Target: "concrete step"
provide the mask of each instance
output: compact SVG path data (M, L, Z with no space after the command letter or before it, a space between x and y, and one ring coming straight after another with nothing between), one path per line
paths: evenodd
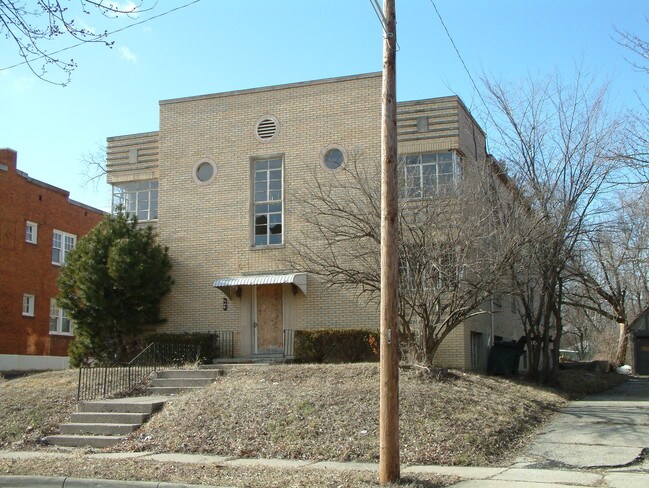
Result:
M207 386L213 383L213 379L209 378L205 379L199 378L155 378L150 382L149 391L151 387L202 387Z
M45 437L45 441L50 444L65 447L86 447L103 448L110 447L126 439L126 437L122 436L90 435L54 435Z
M78 404L78 412L100 412L105 413L109 412L126 413L137 413L152 414L161 408L168 399L166 397L154 396L144 396L125 399L95 400L82 402Z
M202 388L197 386L181 387L173 387L171 386L167 387L163 387L165 386L159 387L154 386L147 388L147 391L153 394L160 395L174 395L186 392L198 390Z
M63 435L108 435L113 436L126 435L138 429L142 425L138 423L134 424L97 423L65 423L60 425L60 430Z
M181 378L191 378L214 379L224 374L223 369L198 369L194 370L170 370L158 371L157 374L156 379Z
M70 423L77 423L94 424L98 423L115 424L142 424L149 416L148 414L138 413L97 412L76 412L78 413L73 413L70 419Z

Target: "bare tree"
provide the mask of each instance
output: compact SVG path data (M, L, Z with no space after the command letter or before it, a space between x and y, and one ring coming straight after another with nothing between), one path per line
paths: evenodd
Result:
M95 150L83 154L80 161L83 165L82 174L85 180L84 185L92 185L95 189L101 180L107 173L107 147L103 144L97 144Z
M516 86L484 80L491 101L492 147L511 173L530 209L517 226L518 235L527 237L527 244L521 248L512 270L512 280L521 304L530 357L530 375L538 381L550 383L556 379L560 345L563 331L562 312L564 284L568 274L567 265L573 259L576 247L598 209L599 198L609 189L608 184L616 166L616 155L622 153L622 120L609 114L606 109L606 87L596 87L592 79L585 79L579 70L572 82L566 84L558 74L539 79L530 79Z
M512 209L512 193L503 182L507 177L494 161L462 161L459 180L438 181L425 195L407 192L407 158L401 158L399 164L401 196L399 214L400 237L399 242L400 277L399 290L400 338L412 347L415 360L430 366L441 343L457 325L471 317L488 311L481 307L501 285L501 279L513 253L507 232L510 219L504 218ZM355 155L340 172L332 173L316 173L302 195L297 195L307 207L302 235L293 247L298 259L291 265L322 277L326 285L352 288L372 302L380 297L379 253L380 235L379 166L363 160L362 155Z
M636 93L638 101L637 107L631 112L633 123L627 131L628 142L628 151L624 154L624 158L631 168L635 170L635 177L631 183L646 185L649 181L649 108L641 93ZM633 55L626 59L632 67L638 71L649 74L649 43L636 34L620 29L615 29L617 34L617 42ZM649 24L649 19L644 20Z
M597 359L609 361L613 364L617 350L617 335L614 330L615 325L608 319L597 313L582 307L566 306L564 310L564 329L562 345L562 350L569 348L576 352L578 360L583 361Z
M77 66L74 59L64 59L58 55L70 47L61 48L60 44L52 44L57 40L63 38L82 43L99 43L110 47L114 43L108 40L108 31L96 32L84 23L93 13L108 18L115 18L121 16L132 16L153 9L157 2L148 8L144 7L145 0L141 0L135 3L103 0L81 0L72 3L59 0L40 0L36 2L28 2L24 0L0 0L0 32L6 39L15 44L19 54L34 75L47 82L64 85L69 82L71 73ZM62 81L54 81L47 76L48 67L54 67L65 74L66 79Z
M649 239L649 202L647 192L643 191L637 198L622 197L620 207L611 215L612 219L587 236L580 260L576 263L575 278L577 284L566 297L566 304L592 311L615 323L619 332L617 351L614 358L614 364L622 365L626 362L629 337L629 324L649 303L648 291Z
M639 57L641 61L636 61L634 57L627 60L635 69L648 73L649 73L649 42L643 39L636 34L630 32L625 30L616 28L617 37L616 42L634 54L636 58ZM649 19L645 19L648 24L649 24Z

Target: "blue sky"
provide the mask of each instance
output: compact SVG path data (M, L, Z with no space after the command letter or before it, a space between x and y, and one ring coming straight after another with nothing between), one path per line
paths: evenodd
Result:
M86 44L62 54L79 63L68 86L62 87L40 81L24 66L2 69L21 61L13 44L0 35L0 146L18 150L18 168L33 177L70 191L73 199L107 210L111 191L105 183L84 187L82 155L93 152L110 136L158 130L158 100L377 71L382 69L381 28L369 0L332 0L313 2L302 0L202 0L176 11L113 35L114 48ZM612 106L620 109L637 103L635 92L644 93L649 83L647 76L637 72L624 60L631 55L615 42L615 26L649 39L649 3L644 0L464 0L434 0L437 7L479 89L481 75L514 82L528 76L544 75L557 68L568 76L577 62L610 84ZM397 74L398 100L409 100L458 94L482 124L480 98L445 33L430 0L397 0L398 43ZM135 20L124 18L109 20L97 15L78 17L78 21L98 30L114 30L185 4L192 0L159 0L154 10L140 15ZM50 77L60 79L60 74L51 70Z

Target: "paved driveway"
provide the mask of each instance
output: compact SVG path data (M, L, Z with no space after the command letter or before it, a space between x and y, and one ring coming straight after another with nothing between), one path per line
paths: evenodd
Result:
M625 383L607 392L570 403L536 440L529 453L532 459L540 465L586 468L594 467L609 468L643 464L645 450L649 448L649 377L632 377Z

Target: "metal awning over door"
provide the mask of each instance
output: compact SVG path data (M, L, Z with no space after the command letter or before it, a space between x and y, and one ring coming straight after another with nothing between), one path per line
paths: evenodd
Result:
M213 286L221 290L226 295L231 298L233 290L241 286L254 286L278 284L294 284L305 296L307 291L307 273L291 273L289 274L275 274L253 275L230 277L219 279L214 282Z

